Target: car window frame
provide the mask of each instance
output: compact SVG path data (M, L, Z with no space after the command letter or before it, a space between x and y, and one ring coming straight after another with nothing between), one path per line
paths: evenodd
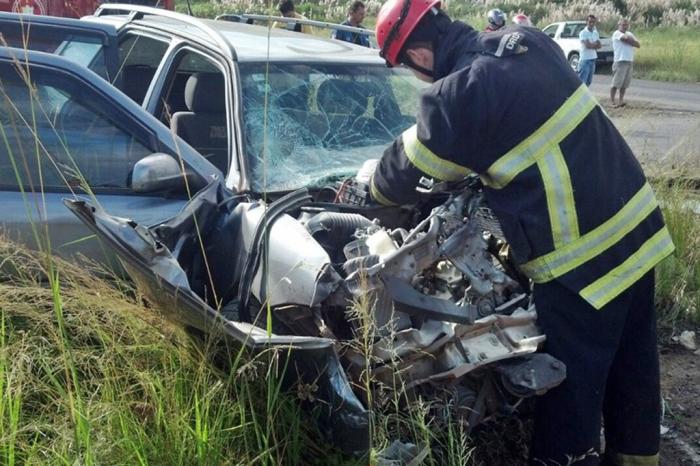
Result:
M226 181L226 186L231 189L240 190L242 182L245 178L242 168L240 150L241 145L240 130L240 121L233 116L238 112L237 101L238 87L238 79L233 64L229 62L223 54L219 54L214 50L200 46L195 43L173 36L171 46L166 53L160 67L157 71L143 105L146 110L158 120L163 108L163 97L179 64L180 54L190 51L200 54L213 62L221 71L224 77L228 149L228 170L223 174Z
M125 36L130 35L136 35L163 42L167 44L166 50L157 67L144 97L143 102L137 104L145 108L160 70L161 70L168 55L173 46L173 37L138 25L129 24L119 30L118 37L115 44L117 68L116 71L119 78L112 81L110 83L121 90L121 82L122 76L121 71L123 64L119 62L119 46L125 40Z
M542 32L546 34L550 37L552 38L556 38L560 27L560 23L554 23L556 24L551 24L545 27L542 31ZM548 32L546 32L550 27L553 31L551 37Z
M100 76L109 81L111 76L116 76L116 69L118 65L118 31L114 26L106 24L76 19L39 15L28 15L0 12L0 25L6 24L18 27L27 25L33 30L60 31L66 35L72 34L99 38L102 45L107 76Z
M99 103L99 108L104 118L121 130L129 134L153 153L160 152L173 153L170 149L164 145L154 131L136 118L115 98L105 93L82 74L77 74L65 69L34 62L30 60L28 64L32 70L31 74L44 71L55 74L75 82L84 92L89 89L91 99L97 99ZM99 187L90 187L90 191L95 194L130 195L143 195L143 193L136 193L129 188ZM78 190L84 192L80 187L76 190L69 187L47 186L41 189L46 192L57 193L72 193ZM20 186L2 185L2 190L9 191L21 191ZM0 58L0 63L4 64L9 62ZM27 62L23 62L22 66L26 66ZM155 197L161 195L154 192Z

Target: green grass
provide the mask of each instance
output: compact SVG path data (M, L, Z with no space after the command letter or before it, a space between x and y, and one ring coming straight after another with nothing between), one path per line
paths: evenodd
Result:
M125 283L96 278L79 267L59 260L49 272L40 253L28 253L3 240L0 244L0 449L0 464L125 464L201 465L224 464L299 464L311 462L314 457L335 457L331 448L316 440L320 437L312 418L293 397L280 395L273 369L276 356L270 354L226 370L215 367L212 347L188 336L142 305L139 295Z
M700 33L697 27L688 27L668 28L664 27L652 29L634 31L641 43L641 48L636 52L635 61L635 76L642 78L665 81L700 82Z
M700 325L700 215L691 212L692 204L700 201L684 181L676 183L656 183L656 192L662 207L665 219L676 248L675 252L656 268L657 294L657 308L661 325L682 326L688 323Z

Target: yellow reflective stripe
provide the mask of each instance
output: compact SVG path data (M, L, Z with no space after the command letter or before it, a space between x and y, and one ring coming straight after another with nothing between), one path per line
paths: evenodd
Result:
M555 250L579 238L578 222L573 195L573 190L569 172L561 150L558 146L554 146L537 162L543 179Z
M647 182L630 200L623 208L601 225L585 234L575 241L520 266L523 272L537 283L543 283L560 276L581 265L611 247L641 223L658 205L653 192L649 184Z
M644 243L640 249L611 271L586 287L580 292L581 296L597 309L600 309L639 279L665 257L673 252L674 246L667 228L665 226Z
M384 196L376 186L374 182L374 177L371 177L370 184L370 192L371 198L383 205L392 206L397 205L396 203L390 200Z
M403 145L406 156L413 165L426 174L438 180L447 181L456 181L462 179L471 172L468 168L459 165L447 160L441 158L435 154L420 141L417 136L417 126L413 125L402 134Z
M547 153L551 145L560 143L566 136L572 132L597 104L596 100L583 83L546 122L531 135L491 165L482 177L485 184L493 188L498 189L505 187L513 178L536 162Z
M613 454L613 463L618 466L659 466L659 458L658 454L652 455L637 455L617 454Z

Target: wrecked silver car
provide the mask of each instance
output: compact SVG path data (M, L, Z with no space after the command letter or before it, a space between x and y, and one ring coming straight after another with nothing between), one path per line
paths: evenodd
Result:
M402 390L406 401L420 397L453 407L454 415L468 430L487 418L514 406L520 399L544 392L564 381L566 368L560 361L536 351L545 338L536 325L536 314L527 282L511 264L507 247L497 222L484 203L477 177L427 197L426 205L416 208L389 208L364 204L363 184L353 179L324 187L327 199L300 189L268 203L230 192L217 180L199 192L175 218L148 228L127 219L113 217L81 200L67 200L66 205L117 252L131 276L167 316L201 333L219 332L232 342L257 353L273 346L284 351L287 384L309 402L322 405L322 419L335 443L347 452L364 453L369 446L369 410L381 408L382 392Z

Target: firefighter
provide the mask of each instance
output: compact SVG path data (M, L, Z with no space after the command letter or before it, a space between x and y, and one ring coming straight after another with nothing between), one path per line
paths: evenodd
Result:
M466 24L451 20L440 8L440 0L389 0L379 12L376 29L381 54L389 66L406 65L420 79L434 83L420 95L417 122L387 148L370 179L370 192L374 201L385 205L414 204L420 195L415 188L429 180L456 181L473 172L480 176L488 204L498 218L519 268L532 280L538 323L547 336L544 349L567 365L567 381L538 399L530 454L532 465L579 464L653 465L658 463L660 412L659 375L654 308L654 266L675 250L656 200L635 157L600 105L571 69L555 43L535 28L510 27L482 35ZM600 452L601 417L605 425L605 457Z

